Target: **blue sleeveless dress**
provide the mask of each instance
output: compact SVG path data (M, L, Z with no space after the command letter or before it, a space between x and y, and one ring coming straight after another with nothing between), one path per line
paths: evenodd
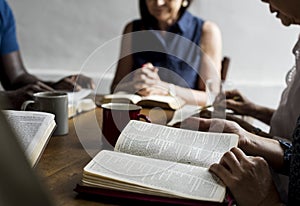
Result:
M199 69L202 54L200 50L199 44L201 37L203 24L203 20L194 16L190 13L186 11L179 20L173 25L169 29L163 36L161 31L150 25L146 25L140 20L133 21L132 44L133 70L141 68L143 64L150 62L155 66L159 68L159 75L162 81L164 81L187 88L198 89Z

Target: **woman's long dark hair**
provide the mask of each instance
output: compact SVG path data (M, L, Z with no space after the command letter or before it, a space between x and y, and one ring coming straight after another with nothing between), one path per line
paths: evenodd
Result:
M157 21L149 12L146 4L146 0L139 0L139 7L141 18L145 25L150 25L154 26L157 25ZM185 7L181 6L181 7L179 11L179 17L184 13L191 4L193 0L186 0L188 3L189 4Z

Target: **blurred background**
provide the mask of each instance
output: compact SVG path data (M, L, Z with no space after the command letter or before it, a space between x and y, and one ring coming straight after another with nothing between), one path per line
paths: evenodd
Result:
M71 73L81 73L94 77L98 84L97 93L104 94L109 93L110 84L115 71L115 66L119 53L120 39L124 26L130 21L139 17L137 0L83 0L28 0L24 1L16 0L7 0L14 12L17 24L17 34L24 62L29 71L44 79L54 80ZM221 29L223 38L223 55L232 58L227 79L233 82L235 87L241 90L251 99L262 104L276 107L282 90L285 86L285 74L294 65L294 58L291 52L299 33L295 26L285 27L269 11L268 5L256 0L195 0L189 10L194 14L206 20L211 20L218 24ZM91 58L95 52L100 54Z

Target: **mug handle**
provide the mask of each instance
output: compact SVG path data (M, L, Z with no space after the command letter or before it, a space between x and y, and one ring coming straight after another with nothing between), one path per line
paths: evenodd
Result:
M143 114L138 114L137 118L138 116L138 119L144 119L146 122L151 123L151 121L149 117Z
M21 110L25 111L28 105L33 104L36 102L32 100L28 100L24 102L23 103L21 107Z

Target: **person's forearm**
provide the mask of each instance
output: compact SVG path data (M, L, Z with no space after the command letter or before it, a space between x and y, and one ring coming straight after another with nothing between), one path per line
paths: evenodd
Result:
M275 110L270 108L265 107L257 105L254 105L254 110L253 108L249 115L263 122L268 125L270 125L270 122L273 114Z
M131 82L121 82L123 83L119 83L116 85L112 85L111 89L111 93L115 93L119 91L124 91L130 93L134 93L138 92L138 91L134 89L134 84Z
M207 97L206 93L203 91L195 90L187 88L179 87L180 86L175 86L176 94L176 96L180 97L182 99L188 104L194 105L198 105L202 106L206 105Z
M22 61L21 55L19 51L15 51L9 53L5 55L0 56L1 68L2 79L1 81L2 85L5 90L14 90L27 85L30 84L36 83L38 80L39 82L38 78L33 75L30 74L26 69Z
M274 169L279 170L283 168L284 161L283 160L284 151L277 140L266 138L261 137L251 133L247 132L245 135L247 136L247 142L240 145L239 146L241 149L249 155L256 156L260 156L266 159L267 161Z
M12 82L11 83L11 87L9 88L5 88L9 90L13 90L18 89L22 87L27 86L27 85L37 83L35 82L40 81L37 77L26 72L26 73L23 74L19 76Z
M262 137L273 138L273 136L268 133L265 132L254 126L248 122L244 120L243 119L238 117L235 115L230 114L226 114L226 119L229 120L233 121L237 123L243 128L247 131L254 134L258 135Z

